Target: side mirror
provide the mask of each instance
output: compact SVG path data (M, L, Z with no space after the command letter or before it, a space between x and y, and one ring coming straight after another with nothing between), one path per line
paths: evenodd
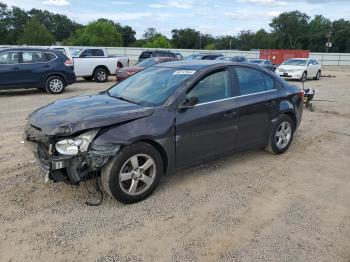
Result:
M187 99L182 103L178 105L178 110L182 111L183 110L187 110L193 108L197 103L198 105L199 99L196 97L191 97Z
M87 57L87 54L85 53L81 53L83 54L80 54L79 58L80 56L80 58Z

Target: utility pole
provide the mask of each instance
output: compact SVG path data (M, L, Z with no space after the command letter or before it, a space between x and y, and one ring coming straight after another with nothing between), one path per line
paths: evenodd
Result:
M232 43L232 39L231 37L229 44L230 48L229 49L231 50Z
M199 37L199 49L201 49L201 42L202 38L201 40L202 36L200 32Z
M328 35L328 39L326 45L326 52L327 54L329 49L332 45L331 41L330 43L332 33L332 29L333 23L332 21L331 23Z

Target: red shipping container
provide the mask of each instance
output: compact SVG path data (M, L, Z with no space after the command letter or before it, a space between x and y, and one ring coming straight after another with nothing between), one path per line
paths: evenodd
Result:
M278 65L291 58L308 58L309 56L310 51L308 50L297 50L277 49L268 49L264 50L260 50L260 59L264 59L272 61L273 64Z

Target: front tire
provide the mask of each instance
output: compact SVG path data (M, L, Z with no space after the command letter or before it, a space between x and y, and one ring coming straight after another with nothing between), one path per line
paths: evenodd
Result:
M156 188L159 183L163 170L163 161L158 151L151 145L144 143L138 143L131 145L124 148L112 159L103 167L101 174L101 180L104 190L111 196L122 203L129 204L143 200L149 196Z
M281 154L288 150L289 147L293 139L294 133L294 129L295 129L293 120L288 115L283 114L279 118L275 123L273 127L272 131L270 135L268 144L266 148L267 151L274 154Z
M108 79L108 74L107 70L101 67L97 68L96 68L94 72L94 76L93 76L95 81L99 83L106 82Z
M300 81L304 81L304 83L307 79L307 72L305 71L302 75L300 79Z
M45 89L47 93L52 94L59 94L63 92L65 88L65 82L63 78L59 76L52 76L48 78L45 83Z

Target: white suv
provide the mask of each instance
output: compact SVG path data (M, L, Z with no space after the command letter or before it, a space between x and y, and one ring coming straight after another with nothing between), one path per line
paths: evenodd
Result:
M276 68L276 69L275 73L280 76L287 79L293 79L304 80L312 78L316 80L319 80L321 75L321 65L318 61L314 59L304 58L294 58L286 61Z

